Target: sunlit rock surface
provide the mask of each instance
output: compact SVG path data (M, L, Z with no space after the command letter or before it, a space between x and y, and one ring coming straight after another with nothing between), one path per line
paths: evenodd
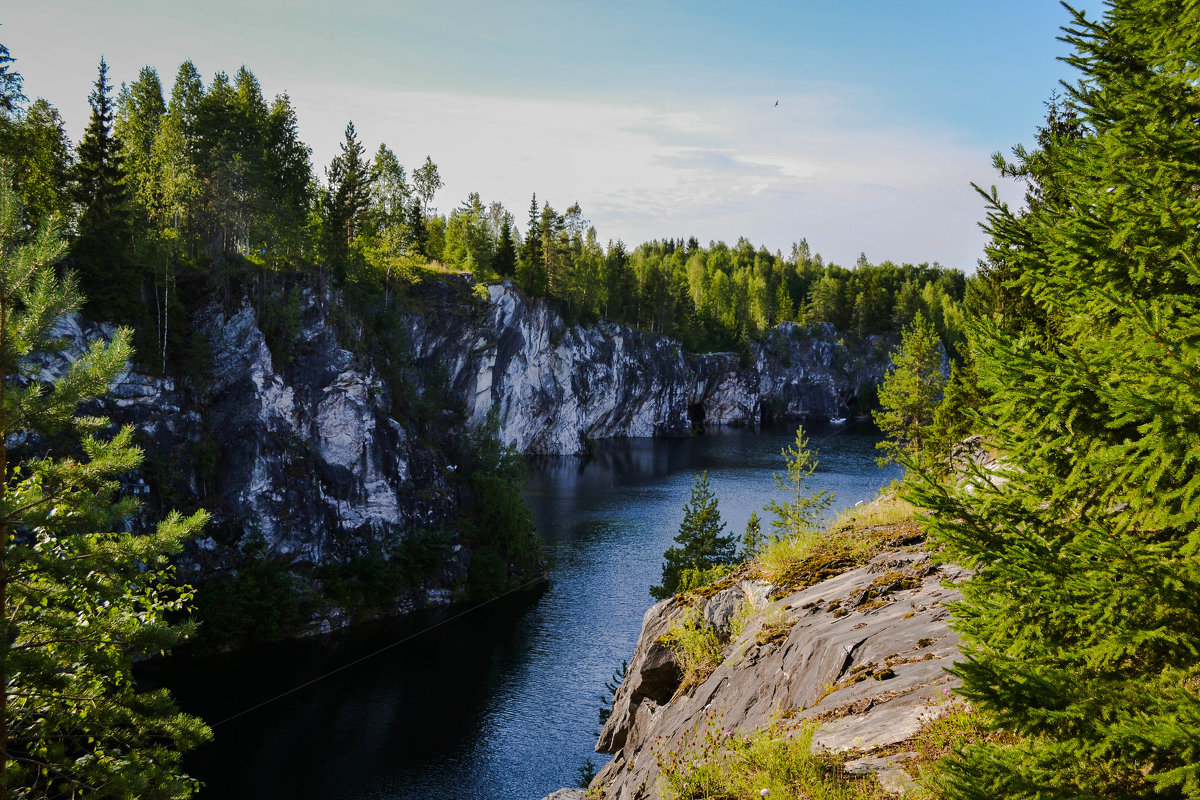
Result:
M412 316L412 340L417 358L444 368L455 396L461 400L473 425L482 424L491 412L497 416L502 441L528 453L569 454L585 451L589 440L617 437L679 436L703 425L757 425L766 418L827 418L842 415L859 392L878 383L889 366L887 342L878 336L848 345L830 325L807 327L785 322L771 332L764 343L752 345L748 359L729 354L687 355L677 341L608 322L568 327L551 302L529 299L509 283L490 286L488 304L477 321L427 314Z
M868 564L798 591L787 591L758 580L742 580L689 608L676 597L659 603L647 610L640 638L597 744L597 751L615 755L591 784L603 787L608 800L655 797L659 771L655 753L677 748L686 733L701 729L714 711L724 734L743 735L782 719L785 724L818 721L813 748L866 755L911 740L923 722L943 712L956 681L945 673L960 653L945 604L961 597L955 586L967 573L951 565L934 565L921 549L905 549L879 555ZM724 660L701 685L680 692L682 672L661 637L688 614L696 614L719 628L727 625L735 605L748 602L754 611L744 629L723 647ZM896 772L892 779L904 783L894 766L861 758L850 769Z

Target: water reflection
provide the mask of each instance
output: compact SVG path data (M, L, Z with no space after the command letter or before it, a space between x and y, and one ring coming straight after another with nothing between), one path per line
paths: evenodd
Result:
M535 461L529 496L546 551L554 564L551 587L539 597L512 597L452 619L434 616L377 626L333 639L294 643L164 669L164 676L186 709L214 722L384 648L429 625L441 626L338 672L316 684L217 727L217 741L189 759L189 769L207 783L205 798L485 798L533 800L575 780L578 767L592 754L600 692L615 666L631 653L649 597L647 587L659 581L662 551L672 543L696 472L708 470L729 530L740 534L751 511L760 511L773 494L771 473L784 467L778 451L792 442L793 429L730 431L686 440L601 442L590 459L544 458ZM870 496L896 473L875 467L874 437L853 429L830 438L814 430L813 443L822 464L814 487L835 489L840 508Z

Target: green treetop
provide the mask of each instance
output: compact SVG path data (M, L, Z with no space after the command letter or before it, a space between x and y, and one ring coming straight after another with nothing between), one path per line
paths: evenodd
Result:
M128 252L132 229L125 178L122 169L121 142L113 133L114 113L107 64L101 59L93 91L89 97L92 113L78 149L76 199L82 210L78 222L78 236L72 247L72 254L79 271L83 288L88 294L91 307L104 318L125 322L138 318L137 287L139 282Z
M82 299L72 277L58 278L53 267L64 251L56 231L47 223L29 237L11 184L0 161L0 798L175 798L190 795L197 785L179 771L179 752L207 739L209 730L198 720L179 713L165 690L139 692L132 677L133 658L169 649L186 630L168 624L165 616L179 613L189 594L172 586L169 559L204 523L203 511L186 519L172 513L153 534L137 536L117 531L136 510L130 499L117 499L118 479L138 466L141 456L129 427L116 431L102 418L76 415L78 404L101 396L130 358L129 331L119 330L109 345L99 341L57 379L45 373L34 358L56 347L51 328L57 318L78 308ZM16 442L25 442L20 452L11 449Z
M737 562L735 535L724 533L725 525L720 516L718 501L709 484L708 473L697 475L688 503L684 507L684 519L674 540L679 544L665 550L661 584L650 588L650 594L656 599L664 599L679 592L685 571L692 570L701 572Z
M888 454L886 460L894 459L901 453L907 453L918 462L922 459L929 428L946 382L942 369L942 354L937 333L919 312L908 329L904 331L900 346L892 356L892 368L879 387L878 397L881 410L874 412L875 423L890 437L877 446Z
M808 492L808 484L817 466L817 460L808 446L809 442L802 427L798 427L794 443L780 452L787 463L787 477L776 473L774 477L776 488L787 495L784 501L772 499L766 507L777 517L771 523L779 532L777 539L808 533L820 527L825 513L835 499L833 491L822 490L814 494Z

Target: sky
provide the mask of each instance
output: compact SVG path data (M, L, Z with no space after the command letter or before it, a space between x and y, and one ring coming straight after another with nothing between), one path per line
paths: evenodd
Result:
M603 242L695 237L732 243L740 236L786 254L802 237L829 261L849 266L864 252L870 262L936 262L970 272L982 253L984 206L970 184L996 184L991 154L1031 141L1051 93L1072 71L1057 59L1068 51L1056 38L1070 14L1054 0L792 0L788 2L509 0L444 0L435 4L374 0L38 0L0 10L0 41L9 48L29 98L44 97L59 109L75 142L88 121L87 99L102 55L115 85L133 81L143 65L156 68L168 92L181 61L191 59L206 79L249 66L268 97L288 93L319 176L337 152L349 120L369 152L385 142L410 170L431 156L446 184L433 203L445 214L478 191L484 202L501 201L524 226L532 192L561 212L577 201ZM1019 199L1018 187L1002 188L1008 197Z

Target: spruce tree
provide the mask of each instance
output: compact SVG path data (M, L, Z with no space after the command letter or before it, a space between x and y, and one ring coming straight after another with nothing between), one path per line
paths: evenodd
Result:
M0 43L0 113L4 114L11 113L17 110L21 102L26 99L22 92L22 76L11 67L15 60L6 46Z
M121 157L122 144L113 133L114 111L106 61L102 58L99 63L98 76L89 99L91 115L78 149L76 200L82 210L78 223L78 234L71 251L90 310L99 317L118 322L138 322L141 310L139 301L140 281L129 255L133 231Z
M662 600L678 592L685 571L692 570L701 572L720 566L736 563L736 543L734 534L724 534L725 524L721 519L716 495L711 491L707 471L697 476L688 502L684 507L684 518L675 539L679 547L672 546L665 551L661 584L650 588L651 597Z
M496 271L501 277L510 278L516 274L516 250L513 237L511 216L506 212L501 223L499 240L497 245L494 265Z
M350 246L367 219L372 197L370 163L365 157L363 147L358 139L353 122L348 122L340 152L332 161L326 172L328 186L322 216L322 251L326 265L339 280L344 280L347 274Z
M521 286L532 295L538 296L546 294L548 282L543 251L543 237L541 225L541 212L537 204L535 192L531 199L528 226L516 271L516 279Z
M199 787L180 771L179 752L207 740L209 731L199 720L180 713L165 690L140 691L132 676L133 659L169 649L186 631L166 621L183 610L188 591L173 586L170 559L205 521L203 511L186 519L173 512L153 533L141 535L119 532L137 508L129 498L118 498L118 480L141 463L130 427L114 430L103 417L77 415L78 404L98 398L126 365L130 354L128 329L119 329L109 345L99 341L57 378L43 369L41 357L57 347L52 324L62 315L78 308L81 298L73 278L56 276L55 267L64 247L48 222L31 236L22 223L18 200L0 162L0 797L175 798L188 796Z
M996 726L1020 737L1018 745L984 743L969 748L944 768L947 797L1200 798L1200 267L1200 81L1200 5L1142 0L1117 0L1097 22L1076 11L1062 38L1074 48L1067 61L1081 72L1066 101L1080 122L1078 137L1054 136L1001 168L1042 186L1024 210L1014 210L989 192L989 257L1003 261L1016 290L1027 293L1052 328L1032 331L987 314L972 320L972 352L985 399L977 424L1001 457L999 465L944 484L929 476L913 491L914 500L935 512L926 518L932 535L950 557L975 572L955 610L955 626L965 640L961 694L980 706Z
M919 311L910 326L903 333L900 345L892 357L891 369L879 387L878 398L881 409L873 414L875 422L889 438L876 445L887 453L886 462L906 451L917 463L922 461L928 433L946 381L942 368L942 352L936 332Z

